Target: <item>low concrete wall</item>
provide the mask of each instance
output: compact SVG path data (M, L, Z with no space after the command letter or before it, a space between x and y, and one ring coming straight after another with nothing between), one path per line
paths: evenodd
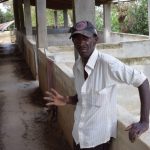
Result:
M38 72L36 71L38 71L37 64L37 60L36 47L36 43L31 39L33 38L28 38L24 37L24 43L25 47L24 48L25 54L25 58L27 63L30 68L31 71L34 78L35 79L37 79Z
M148 36L138 35L132 34L120 33L116 33L112 32L111 35L111 43L108 44L108 43L105 45L109 44L107 45L118 44L125 45L125 42L127 45L127 43L131 44L132 43L137 43L135 42L139 43L143 40L147 40L149 39ZM50 32L52 33L48 33L48 46L60 46L71 45L73 44L71 39L69 39L70 35L70 33L60 33L62 32L55 34L57 33ZM98 43L104 43L104 37L103 32L98 32L98 34L99 38ZM35 40L35 36L33 36L34 41Z
M70 34L68 33L62 33L58 34L48 34L48 45L51 46L56 46L71 45L72 44L72 40L70 38L69 40Z
M65 60L69 60L67 58L70 58L70 56L64 59L64 55L65 57L67 53L65 53L61 52L59 56L57 54L59 53L55 51L55 53L46 53L48 54L47 58L46 56L43 49L39 49L39 84L41 89L43 93L47 90L50 90L50 88L53 88L63 95L73 95L75 94L74 85L74 81L72 71L66 64L74 63L72 62L65 62ZM68 142L71 146L73 145L72 134L71 136L73 123L74 121L73 116L75 107L71 105L69 106L70 105L63 107L58 107L58 121ZM71 61L73 59L71 56ZM66 63L64 65L63 61L64 62Z
M16 43L18 46L20 52L23 53L23 54L25 58L26 62L28 65L32 73L34 79L37 79L37 63L36 48L36 44L34 40L33 41L32 37L28 37L28 39L25 35L18 31L16 31Z
M73 76L71 70L65 64L59 63L58 64L54 64L53 75L54 87L57 91L63 95L75 95L74 84ZM74 116L73 118L75 106L69 105L68 106L62 107L58 107L58 121L60 125L63 130L65 136L68 142L72 147L73 144L72 134L72 129L74 121Z
M150 58L149 60L150 54L150 49L149 51L150 44L150 40L140 40L142 41L138 41L122 42L114 44L108 44L100 43L102 44L97 44L97 49L102 52L112 55L115 57L116 57L126 62L129 62L129 64L134 63L138 63L139 61L139 63L143 62L144 64L144 61L148 63L150 63Z
M71 45L72 44L72 40L70 38L69 40L70 34L68 33L60 33L58 34L48 34L47 36L48 42L48 46L60 46ZM36 36L34 35L33 34L33 39L36 40Z
M111 43L125 42L139 40L149 39L149 37L144 35L135 34L123 33L111 32Z
M115 32L111 32L110 35L110 42L108 43L118 43L123 42L136 41L143 40L147 40L150 38L148 36L144 35L135 34L123 33ZM103 31L98 31L98 35L99 39L98 42L100 43L104 43L104 35Z
M133 64L150 64L150 52L149 48L150 44L150 40L144 40L140 41L124 42L123 42L116 44L112 44L100 43L96 45L96 47L99 51L112 55L117 58L128 64L132 65ZM70 56L68 57L68 54L72 52L72 55L74 55L74 49L73 45L70 45L66 46L50 46L48 50L51 54L55 56L54 58L58 60L57 61L62 57L64 58L62 59L61 60L67 59L64 61L71 61L71 59L75 59L74 58ZM60 56L60 52L62 55ZM66 55L67 57L65 57Z
M113 149L111 150L150 150L150 142L149 144L150 138L150 130L149 130L145 133L142 135L141 135L139 139L137 139L135 143L131 143L129 140L128 136L128 132L124 130L126 129L125 128L134 122L140 121L139 120L139 118L137 118L129 113L129 111L128 111L123 107L119 105L118 106L118 128L117 139L115 140L114 141L111 148Z
M43 93L48 90L48 80L47 65L47 60L46 56L44 52L44 49L38 49L38 73L39 81L39 85Z
M25 52L24 49L24 36L21 32L17 31L16 32L16 43L18 46L20 52L24 53Z

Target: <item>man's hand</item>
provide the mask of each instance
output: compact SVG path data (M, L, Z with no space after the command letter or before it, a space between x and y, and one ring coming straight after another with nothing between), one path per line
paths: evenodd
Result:
M66 99L67 97L60 95L56 90L52 89L51 90L50 92L48 91L45 92L47 96L43 98L46 100L47 100L47 102L46 106L50 106L53 105L58 106L62 106L66 105Z
M124 130L129 131L129 138L132 143L135 142L136 139L143 133L147 130L148 130L149 126L149 123L143 122L144 123L138 122L139 123L134 123L129 126Z

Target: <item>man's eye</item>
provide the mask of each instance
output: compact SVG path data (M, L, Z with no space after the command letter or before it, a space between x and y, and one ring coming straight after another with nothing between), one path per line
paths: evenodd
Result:
M87 38L84 38L84 40L87 40Z
M88 38L86 37L84 37L83 40L88 40Z
M73 39L73 42L77 42L77 40L75 39Z

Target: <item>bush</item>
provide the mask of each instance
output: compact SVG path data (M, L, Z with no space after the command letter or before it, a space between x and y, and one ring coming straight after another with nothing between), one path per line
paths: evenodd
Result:
M131 7L130 8L128 12L128 17L126 21L126 23L128 27L130 33L137 34L142 34L147 35L149 34L148 25L148 0L142 0L138 3L137 3Z

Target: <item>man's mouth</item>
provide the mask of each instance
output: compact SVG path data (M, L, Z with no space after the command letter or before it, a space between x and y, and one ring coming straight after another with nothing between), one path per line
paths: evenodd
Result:
M87 51L87 48L85 47L80 47L79 49L85 52Z

